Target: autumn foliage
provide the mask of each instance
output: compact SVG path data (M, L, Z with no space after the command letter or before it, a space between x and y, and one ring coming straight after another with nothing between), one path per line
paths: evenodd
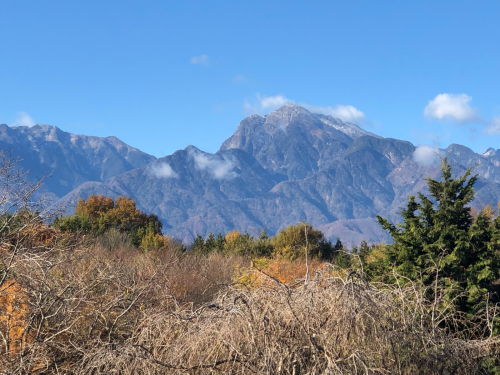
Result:
M308 264L303 260L290 260L281 258L277 259L261 258L250 261L250 267L239 268L235 269L234 278L235 282L245 285L245 287L258 288L272 286L277 282L288 284L301 279L308 275L309 279L314 279L317 271L322 270L329 269L329 263L316 259L312 259Z
M68 231L76 233L91 233L95 235L102 235L107 231L113 229L117 230L130 236L132 243L145 249L149 249L155 247L160 247L164 245L164 239L161 232L162 228L162 223L155 214L147 214L138 209L134 200L130 199L130 197L120 196L114 200L112 198L99 195L91 195L87 200L81 199L78 202L75 209L75 214L69 217L57 217L52 225L62 231Z
M31 340L26 329L28 324L27 319L29 316L26 291L12 279L8 279L3 283L0 295L0 329L6 345L0 347L0 357L3 355L13 357L19 353L23 345Z

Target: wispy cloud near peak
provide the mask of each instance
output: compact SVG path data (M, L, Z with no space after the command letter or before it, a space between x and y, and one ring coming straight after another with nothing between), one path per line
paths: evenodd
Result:
M35 122L31 116L30 116L25 112L19 112L17 117L15 121L10 125L13 126L26 126L30 127L36 124L35 123Z
M231 160L226 157L221 157L214 155L206 154L200 151L190 150L189 152L191 156L194 160L196 168L200 170L205 170L209 172L214 178L219 180L226 179L230 179L235 178L237 174L233 170L235 163Z
M262 96L257 92L256 99L252 103L247 100L244 103L244 108L246 112L251 113L265 114L273 111L288 103L293 103L293 101L280 94L273 96Z
M299 104L302 106L310 111L310 112L323 114L332 116L340 119L346 122L350 122L359 124L365 122L365 114L353 106L349 105L338 105L334 107L328 106L316 106L305 104Z
M336 118L339 118L344 121L359 124L365 123L366 118L364 113L355 107L351 105L321 106L317 106L304 103L299 103L297 104L314 113L318 113L326 115L330 115ZM286 97L285 95L280 94L273 96L263 96L258 93L253 101L246 100L244 103L244 110L248 113L266 114L275 110L288 103L295 103L295 101Z
M152 166L150 170L153 175L158 178L176 178L180 176L173 170L169 164L165 163L160 163Z
M440 160L439 155L439 148L436 146L421 145L417 146L413 154L413 159L418 165L423 166L429 166L438 165Z

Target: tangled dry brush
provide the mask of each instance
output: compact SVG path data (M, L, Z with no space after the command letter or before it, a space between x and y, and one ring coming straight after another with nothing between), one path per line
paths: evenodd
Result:
M420 316L422 307L416 299L401 301L402 292L410 294L414 291L385 288L377 288L351 275L347 278L334 277L319 271L314 279L291 286L275 281L274 285L252 290L230 287L222 291L214 301L193 311L178 311L166 314L159 311L146 315L130 338L111 348L100 347L86 354L79 365L78 373L97 374L107 373L126 374L317 374L406 374L425 373L458 374L480 373L483 359L493 355L498 343L493 339L475 341L455 338L443 331L433 331L431 322Z

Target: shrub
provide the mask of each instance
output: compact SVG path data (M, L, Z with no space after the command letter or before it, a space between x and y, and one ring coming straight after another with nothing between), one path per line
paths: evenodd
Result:
M77 204L74 215L67 217L57 217L53 222L52 226L62 231L67 231L75 233L90 233L95 236L99 236L111 229L115 229L121 232L129 235L132 242L136 247L140 246L144 237L149 236L145 243L150 243L154 239L159 242L159 237L154 236L161 235L162 225L157 216L153 214L148 215L136 208L135 200L133 200L128 197L120 196L114 201L109 197L92 195L86 200L80 199Z
M110 228L105 232L101 235L97 236L94 241L97 245L109 251L112 251L122 249L128 249L133 248L133 244L128 234L120 232L117 228Z
M157 248L161 248L165 245L165 241L164 236L160 234L156 234L150 231L146 233L146 234L142 239L140 244L140 248L146 251Z
M267 257L271 256L273 249L270 238L268 236L265 230L263 230L258 239L254 238L246 231L244 235L234 230L225 235L224 253L229 254L253 257Z
M307 256L312 258L331 259L336 255L336 251L329 241L326 240L322 232L313 228L309 223L300 223L295 225L291 225L279 231L278 235L271 239L271 244L273 248L273 256L279 258L283 258L291 260L296 259L303 259Z

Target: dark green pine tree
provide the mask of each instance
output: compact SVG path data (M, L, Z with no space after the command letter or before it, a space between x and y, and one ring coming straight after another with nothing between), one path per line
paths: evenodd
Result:
M211 252L216 250L216 245L217 245L215 236L214 235L211 231L209 234L209 235L206 240L205 243L204 253L207 254L211 253Z
M333 258L334 264L343 269L348 269L351 265L351 261L350 257L346 252L340 238L337 238L336 244L331 247L332 250L331 253L334 259Z
M471 313L488 299L499 300L495 285L500 273L500 249L499 218L494 222L482 211L475 220L471 214L471 209L467 205L474 199L474 185L479 177L471 175L472 167L460 178L452 178L451 167L445 157L442 164L442 181L427 178L430 198L420 193L418 202L414 196L409 196L407 206L402 213L403 223L396 226L377 215L378 222L392 235L394 243L388 247L385 257L385 265L387 273L394 268L398 274L413 280L421 280L426 286L433 285L437 274L454 295L465 291L465 297L456 299L460 310Z
M199 233L194 240L191 248L191 252L192 251L200 253L203 253L204 251L205 246L205 242L203 238Z
M266 257L271 256L271 255L273 251L273 247L271 243L271 240L267 233L267 232L264 228L261 232L257 241L254 241L253 252L252 250L252 255L259 257Z
M219 231L217 237L215 241L215 247L216 251L221 252L223 252L224 251L225 241L226 243L224 235Z
M372 250L368 244L365 240L363 240L360 245L359 251L359 255L363 262L364 262L371 251Z

